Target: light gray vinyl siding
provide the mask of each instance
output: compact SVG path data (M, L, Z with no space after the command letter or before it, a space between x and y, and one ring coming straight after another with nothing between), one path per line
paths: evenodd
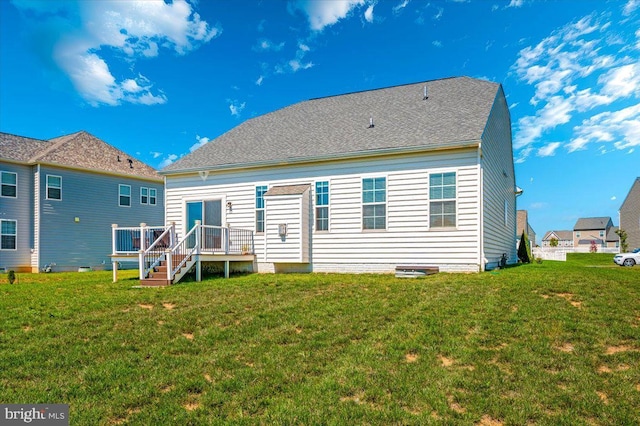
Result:
M16 250L0 250L0 268L6 268L6 270L12 270L30 271L30 266L31 250L33 247L33 199L32 195L33 187L33 176L32 167L10 163L0 162L0 170L17 174L17 195L15 198L11 197L0 197L0 219L11 220L15 220L17 225L17 233Z
M105 264L109 266L112 241L111 225L115 223L121 226L138 226L142 222L152 225L163 225L164 207L163 184L159 182L141 180L110 175L77 171L68 169L40 166L40 189L39 198L41 202L37 216L39 216L39 267L52 263L56 264L55 270L74 270L81 266L99 267ZM62 191L61 200L46 199L46 176L49 174L62 177ZM140 204L140 187L156 188L157 192L157 204L153 206ZM120 207L118 189L120 184L131 185L131 207Z
M265 256L267 262L294 263L309 263L310 208L309 189L302 194L294 195L285 195L265 196L265 238L266 244ZM285 237L279 236L279 227L282 223L287 226L287 233Z
M640 178L636 179L622 205L619 212L620 218L620 228L627 233L627 243L630 250L640 247Z
M314 181L325 180L330 182L330 231L312 233L311 253L314 271L355 271L374 270L389 271L395 264L430 264L443 265L444 269L477 271L479 267L479 195L477 149L462 149L452 151L406 155L387 156L369 159L336 161L299 166L289 166L220 173L211 172L205 180L197 174L166 176L166 222L176 221L178 229L184 229L185 200L219 198L232 202L232 211L227 211L223 220L231 226L255 230L255 185L267 186L310 184L315 192ZM457 172L457 227L453 229L430 229L428 221L429 213L429 173ZM362 177L385 176L387 184L387 230L362 231ZM265 235L255 235L257 262L265 262ZM310 199L315 200L312 192Z
M515 179L513 159L510 118L508 109L502 88L499 89L482 138L482 144L483 202L483 238L484 256L490 267L495 265L505 252L510 262L517 262L516 245L516 216ZM505 224L505 200L507 216Z

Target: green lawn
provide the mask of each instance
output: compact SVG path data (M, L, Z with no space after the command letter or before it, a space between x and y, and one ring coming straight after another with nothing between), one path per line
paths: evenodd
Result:
M478 274L440 274L421 279L397 279L390 275L250 275L185 283L162 289L135 289L135 271L124 272L125 279L113 284L109 272L38 274L18 274L18 284L8 285L6 275L0 275L0 403L69 403L72 425L99 424L481 424L616 425L639 424L640 412L640 267L624 268L614 265L610 254L571 255L567 262L545 262Z

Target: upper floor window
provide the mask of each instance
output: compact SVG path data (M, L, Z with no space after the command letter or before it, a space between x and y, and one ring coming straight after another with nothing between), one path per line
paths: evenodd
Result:
M599 235L601 238L604 237L605 232L604 231L600 231L599 234Z
M2 171L0 174L0 183L1 185L0 196L5 197L11 197L13 198L17 197L17 173L11 172Z
M364 178L362 181L362 221L364 230L371 230L386 229L386 177L377 177L375 178Z
M143 187L141 187L140 190L140 204L146 205L149 204L149 188Z
M2 219L4 220L0 220L0 250L16 250L17 242L17 221L13 220L6 220Z
M456 227L456 172L448 172L446 173L434 173L430 175L430 206L429 219L431 228Z
M129 185L120 184L119 187L119 206L127 206L127 207L131 206L131 186Z
M157 203L157 190L154 188L149 188L149 205L156 205Z
M46 177L46 198L50 200L61 200L62 182L62 176L48 175Z
M320 182L316 182L315 187L315 197L316 205L315 212L316 222L315 220L316 228L315 226L316 231L329 231L329 181L322 181Z
M267 186L256 186L256 201L255 205L256 211L256 233L263 233L265 229L265 210L264 195L267 191Z

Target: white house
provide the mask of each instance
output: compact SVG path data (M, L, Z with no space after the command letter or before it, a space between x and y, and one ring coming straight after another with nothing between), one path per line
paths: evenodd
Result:
M443 271L479 271L495 267L505 255L508 263L516 263L516 193L509 108L501 84L465 77L449 78L309 100L248 120L162 170L166 194L165 223L175 222L178 235L185 235L197 219L206 224L254 230L255 257L254 266L258 272L302 271L327 272L393 272L398 265L432 265Z

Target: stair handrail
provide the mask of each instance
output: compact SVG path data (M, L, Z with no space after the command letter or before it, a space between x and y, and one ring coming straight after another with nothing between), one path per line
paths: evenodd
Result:
M194 225L189 232L172 247L165 251L167 266L167 280L172 281L177 273L186 263L188 258L199 251L200 243L199 233L200 227L200 221L196 220ZM194 247L189 250L181 250L183 246L187 246L188 239L193 235L195 235L195 242ZM185 254L177 265L178 266L173 267L173 259L176 254ZM178 251L182 251L182 253L178 253Z

